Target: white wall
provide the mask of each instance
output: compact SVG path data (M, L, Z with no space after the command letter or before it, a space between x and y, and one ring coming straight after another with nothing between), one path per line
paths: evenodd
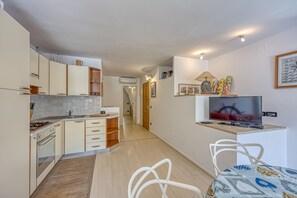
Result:
M182 57L174 56L173 61L173 65L174 85L174 94L172 95L178 95L178 85L181 84L200 84L200 82L195 80L195 78L208 69L208 61L204 60Z
M274 59L275 55L297 50L297 41L296 43L297 28L294 28L263 40L254 44L245 47L216 58L209 61L209 71L218 78L229 75L233 76L234 80L232 92L242 95L263 95L263 111L275 111L279 114L277 118L263 118L264 123L271 123L271 124L288 126L288 166L297 169L297 159L296 155L297 147L297 124L296 119L297 101L297 89L274 89Z
M130 85L124 84L120 84L119 81L119 77L117 76L103 76L103 82L104 88L102 100L102 105L105 106L113 106L120 107L120 122L122 125L123 109L123 87L126 86L132 86ZM140 106L139 100L136 101L138 101L136 105L136 114L137 120L136 118L136 123L139 124L139 104ZM138 91L139 78L138 80L137 78L137 82L136 86L137 86L136 90Z

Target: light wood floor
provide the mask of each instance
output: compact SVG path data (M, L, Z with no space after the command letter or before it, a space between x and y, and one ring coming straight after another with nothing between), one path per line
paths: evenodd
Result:
M157 162L165 158L169 158L173 162L172 180L193 185L201 189L204 194L212 180L212 178L199 168L165 143L149 132L140 126L128 124L123 126L122 137L122 142L120 143L118 148L109 153L97 154L96 159L91 190L91 198L127 198L127 188L129 180L134 171L143 166L151 166ZM167 196L179 198L196 197L187 191L185 191L170 187ZM157 198L161 196L158 186L153 186L144 191L141 197L152 198ZM165 168L159 168L160 175L164 177L166 170Z

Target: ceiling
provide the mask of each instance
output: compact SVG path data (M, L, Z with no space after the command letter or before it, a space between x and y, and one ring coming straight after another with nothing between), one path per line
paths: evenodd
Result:
M143 75L148 68L162 64L173 56L181 56L198 58L200 53L206 53L205 58L210 59L230 51L293 27L297 27L297 0L291 0L171 0L61 0L2 0L5 5L5 10L31 32L31 43L39 47L41 51L58 54L96 58L102 58L104 75L138 76ZM246 43L241 43L236 37L242 34L246 34Z

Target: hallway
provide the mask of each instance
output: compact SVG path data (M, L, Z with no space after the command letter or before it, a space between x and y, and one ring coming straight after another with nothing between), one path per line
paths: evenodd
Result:
M157 162L165 158L169 158L173 164L172 176L171 179L177 181L193 185L199 187L204 194L212 180L212 178L199 168L161 140L151 133L139 125L133 124L130 117L126 117L121 132L121 142L118 147L109 153L97 154L93 177L91 192L91 198L127 198L127 188L129 180L134 171L143 166L151 166ZM195 197L193 194L187 191L169 187L168 190L168 196L178 198ZM158 187L152 186L144 191L141 197L152 198L152 197L156 198L160 197L160 191ZM165 168L157 169L164 178Z

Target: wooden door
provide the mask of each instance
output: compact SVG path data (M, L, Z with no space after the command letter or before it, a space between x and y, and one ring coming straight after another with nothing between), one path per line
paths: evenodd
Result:
M149 96L149 82L143 84L143 127L148 130L149 130L149 102L150 102L149 99L150 99Z

